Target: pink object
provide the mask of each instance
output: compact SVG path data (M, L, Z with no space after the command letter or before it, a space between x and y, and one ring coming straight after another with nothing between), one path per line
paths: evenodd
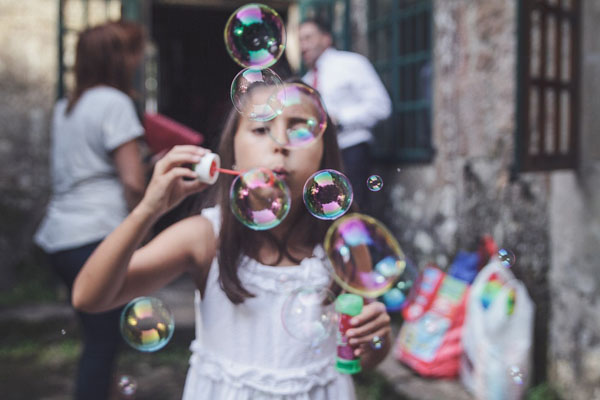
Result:
M462 350L461 337L470 285L463 281L447 275L439 269L433 266L427 266L420 276L416 284L417 289L408 300L408 304L403 310L404 322L397 337L394 353L396 359L407 365L422 376L441 378L453 378L458 375Z
M351 328L350 320L352 316L345 314L340 314L339 331L339 342L337 348L337 356L342 359L347 360L352 360L356 358L354 355L354 350L348 343L348 339L346 335L346 331Z
M171 149L173 146L186 144L199 145L203 143L204 139L202 134L180 123L161 114L155 113L145 113L144 118L145 138L152 152L157 153Z

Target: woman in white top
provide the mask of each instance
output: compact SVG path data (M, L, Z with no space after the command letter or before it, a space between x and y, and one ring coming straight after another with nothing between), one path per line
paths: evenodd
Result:
M55 106L51 129L51 155L52 193L46 214L35 236L35 241L49 256L51 264L70 290L77 274L98 243L120 224L142 197L145 184L144 172L136 140L144 133L137 116L133 102L129 96L134 69L139 62L143 44L143 31L131 24L109 23L85 30L79 36L75 66L76 86L72 98L59 100ZM118 323L120 313L119 309L100 314L77 313L83 327L84 348L79 362L76 385L76 399L95 399L104 400L108 398L113 366L120 338Z
M187 271L198 288L196 299L196 338L191 347L193 352L183 396L185 400L212 399L354 399L352 379L335 371L335 337L328 338L318 351L287 334L281 322L282 305L292 289L308 285L329 286L331 280L323 260L322 240L331 221L318 220L308 213L302 201L303 185L315 171L326 168L342 169L334 129L328 128L323 135L307 147L288 149L272 139L285 137L287 129L314 117L314 108L301 107L285 107L282 114L267 122L254 121L233 111L226 123L219 149L223 167L244 170L261 167L274 171L288 184L291 196L291 207L288 215L279 225L268 231L254 231L241 224L230 211L229 190L233 177L221 175L215 186L218 205L176 223L162 232L149 243L138 249L143 238L157 219L188 195L201 191L206 187L185 164L198 162L210 151L196 146L177 146L156 164L153 175L143 199L121 225L102 242L86 263L74 284L73 302L76 307L91 312L98 312L126 303L136 297L151 293ZM364 368L372 368L385 357L391 344L389 318L383 304L375 302L365 306L362 313L355 317L348 334L356 355L360 356ZM374 350L369 344L375 335L384 339L384 349Z

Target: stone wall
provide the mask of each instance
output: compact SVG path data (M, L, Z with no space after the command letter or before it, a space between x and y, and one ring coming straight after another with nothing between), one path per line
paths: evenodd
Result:
M57 1L33 0L22 1L0 0L0 193L0 255L0 289L10 288L14 281L14 272L17 265L31 255L32 248L31 237L43 213L49 187L48 160L48 134L49 118L55 93L57 40Z
M600 250L600 136L598 132L600 125L600 99L597 94L600 90L600 44L597 39L600 34L600 28L597 23L600 17L600 3L593 1L582 2L583 9L582 16L581 69L581 109L580 113L581 161L578 171L563 171L553 173L551 179L550 214L552 261L549 279L552 302L549 360L549 374L566 398L577 400L600 398L600 294L600 276L598 272Z
M433 137L436 154L432 163L418 166L381 167L387 195L379 209L385 210L380 216L395 232L407 254L421 265L432 261L445 268L458 250L474 251L482 234L491 234L500 246L511 250L518 257L512 271L526 284L536 306L535 363L538 367L531 378L537 383L545 378L549 304L547 274L549 267L548 202L550 183L547 174L511 174L514 160L515 107L516 93L516 3L511 0L446 0L434 2L434 74Z

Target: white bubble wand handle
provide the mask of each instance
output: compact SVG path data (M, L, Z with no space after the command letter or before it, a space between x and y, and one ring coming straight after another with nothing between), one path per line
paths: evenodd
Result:
M218 154L214 153L210 153L203 156L202 157L199 163L195 164L194 171L197 175L199 180L206 183L210 184L214 184L219 176L220 162L220 158Z
M214 153L210 153L203 156L199 163L194 165L194 171L197 175L199 180L206 183L211 184L215 183L220 173L224 173L234 175L238 175L241 173L237 171L226 169L220 167L220 158L218 154Z

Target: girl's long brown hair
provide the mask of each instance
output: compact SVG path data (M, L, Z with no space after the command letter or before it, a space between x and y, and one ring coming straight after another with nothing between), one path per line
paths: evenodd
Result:
M299 263L300 261L291 256L288 250L289 240L293 228L294 234L305 238L305 245L313 247L323 241L326 232L332 222L318 219L308 213L304 207L290 226L292 227L284 236L283 240L279 240L267 231L253 231L240 223L229 209L229 190L234 177L222 174L216 187L216 202L221 208L221 227L219 237L218 261L219 267L219 282L221 287L231 301L235 304L241 304L246 298L255 296L245 288L240 280L237 272L239 263L244 255L258 260L259 245L267 241L273 244L278 250L278 258L276 264L285 256ZM232 168L235 161L234 156L234 137L240 122L240 117L238 111L232 110L227 119L222 134L218 150L223 168ZM324 147L320 169L328 168L343 171L343 166L340 152L337 142L335 126L328 120L327 128L323 135Z
M127 63L129 41L125 30L116 23L108 23L89 28L80 33L76 48L75 71L75 89L69 100L66 112L70 113L85 91L95 86L104 85L113 87L129 95L132 90L132 82Z

